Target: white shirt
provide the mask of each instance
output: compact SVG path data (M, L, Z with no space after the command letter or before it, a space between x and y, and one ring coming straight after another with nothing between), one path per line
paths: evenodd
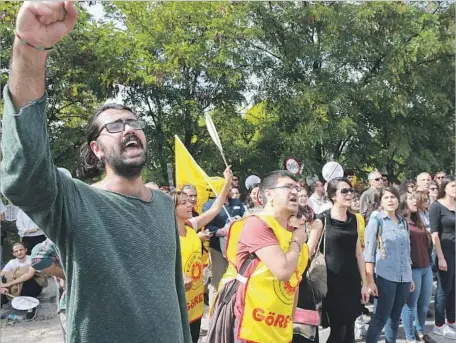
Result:
M24 262L20 262L18 258L9 261L5 266L3 269L4 272L11 272L15 270L17 268L30 266L31 264L32 259L31 256L27 255L26 254L25 260Z
M198 226L197 222L196 217L192 217L187 220L188 223L192 225L190 226L196 231L198 230Z
M321 198L316 198L315 193L310 196L308 200L308 204L316 214L321 214L324 210L332 207L332 204L328 201L326 201L323 197Z
M30 218L21 210L19 210L17 214L16 222L16 226L18 230L18 233L20 237L31 237L35 236L44 235L44 234Z
M1 216L4 212L5 214L6 208L2 201L1 200L0 198L0 228L1 226Z

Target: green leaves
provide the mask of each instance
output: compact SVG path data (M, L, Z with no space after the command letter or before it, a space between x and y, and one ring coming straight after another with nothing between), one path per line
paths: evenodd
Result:
M261 175L273 169L282 168L286 157L294 156L304 165L304 174L318 174L327 160L336 159L345 166L363 171L386 169L391 176L410 177L423 170L447 169L454 165L454 30L454 4L440 2L427 4L371 2L359 3L327 2L182 2L103 2L106 18L95 23L87 11L87 5L81 5L79 22L68 39L64 40L49 57L47 81L49 97L48 114L52 148L58 163L74 171L79 147L84 140L83 128L88 117L107 99L115 98L133 106L146 121L149 151L148 170L144 176L159 183L167 183L166 163L173 162L173 136L177 134L201 166L210 174L222 173L223 165L202 120L206 111L211 112L228 159L241 177L254 173ZM14 21L19 3L1 3L2 83L6 83Z

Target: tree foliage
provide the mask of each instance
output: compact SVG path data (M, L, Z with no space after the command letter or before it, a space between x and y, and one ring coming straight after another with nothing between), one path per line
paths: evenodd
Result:
M88 13L89 4L80 4L80 16L75 31L50 54L48 62L47 89L49 95L48 118L55 162L74 171L77 166L78 149L84 140L83 126L95 108L109 98L120 99L134 107L147 124L149 158L145 177L167 184L167 164L173 162L173 136L177 134L201 166L211 174L222 172L223 163L207 132L203 119L206 112L211 114L217 127L228 159L240 176L282 168L285 158L293 156L303 163L305 174L319 174L324 163L332 159L364 173L376 168L398 177L411 177L423 170L452 170L454 165L454 105L455 79L454 50L454 4L443 2L414 3L394 2L345 3L341 2L198 2L190 3L160 2L104 2L105 19L96 21ZM1 6L1 81L5 85L13 38L14 18L19 4L5 1Z

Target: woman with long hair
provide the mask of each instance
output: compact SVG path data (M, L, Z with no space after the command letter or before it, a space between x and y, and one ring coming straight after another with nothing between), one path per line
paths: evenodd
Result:
M381 211L370 217L365 233L365 248L364 253L369 289L372 295L376 297L374 314L370 323L366 337L366 343L377 343L380 337L381 332L385 326L386 341L391 343L396 341L402 308L414 287L412 277L410 250L410 242L407 221L397 213L400 195L394 187L390 186L382 189L380 193L381 205Z
M301 213L305 220L306 226L308 228L309 228L311 224L312 226L316 216L312 208L309 206L308 201L309 198L307 189L304 186L298 194L298 205L299 203Z
M436 255L436 259L435 263L438 271L438 285L435 308L435 326L433 330L434 334L454 339L456 338L455 327L455 224L455 210L456 182L454 176L448 174L440 185L437 200L430 206L430 226ZM445 324L445 316L447 320ZM438 295L443 294L443 297Z
M201 320L204 310L204 285L203 281L202 242L208 240L211 236L210 232L203 231L196 233L197 230L210 222L221 210L230 191L232 174L231 170L229 167L224 171L225 183L221 192L209 210L197 217L193 217L192 211L194 207L187 194L181 191L173 192L171 195L174 202L181 250L183 275L186 292L187 306L191 333L193 343L198 343L201 324Z
M421 220L421 221L428 230L430 230L430 224L429 211L430 197L428 193L428 192L418 190L414 192L413 193L415 200L416 198L417 204L417 213Z
M419 193L416 198L414 194L422 192L417 191L413 194L408 192L400 194L399 214L408 221L410 234L412 269L412 276L415 287L414 291L410 293L406 302L402 310L402 319L406 335L407 343L416 342L415 329L421 342L435 342L429 335L424 333L427 313L432 294L433 286L433 277L431 265L430 250L432 245L430 234L421 219L419 212L417 197L423 197Z
M349 181L345 178L335 178L328 182L327 192L328 197L333 204L332 208L325 211L318 215L310 235L309 244L309 253L313 255L322 234L324 243L320 244L320 249L325 255L327 270L327 283L328 289L326 297L323 301L324 316L328 318L331 331L327 343L355 343L354 335L355 321L361 312L361 303L366 303L369 298L365 273L365 265L358 234L357 221L356 216L349 211L354 191Z

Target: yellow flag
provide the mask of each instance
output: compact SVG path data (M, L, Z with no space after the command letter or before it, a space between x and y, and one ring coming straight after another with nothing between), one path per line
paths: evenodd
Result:
M224 184L224 178L218 177L209 177L199 165L195 161L179 138L175 135L175 159L176 189L181 190L184 185L189 184L194 185L197 191L197 202L196 211L201 215L203 206L208 200L210 195L215 196L213 191L219 194Z

